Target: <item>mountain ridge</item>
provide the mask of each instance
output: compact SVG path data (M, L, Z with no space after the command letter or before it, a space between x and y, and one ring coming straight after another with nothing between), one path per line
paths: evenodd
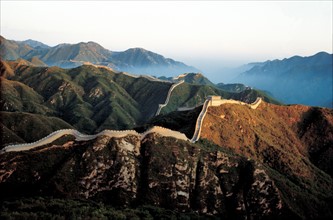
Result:
M65 43L50 47L40 42L31 39L24 41L7 40L1 35L1 43L0 52L2 60L16 60L17 58L32 59L32 57L36 57L46 64L50 66L54 65L65 68L72 68L81 65L85 62L90 62L94 64L105 65L120 71L124 71L139 74L149 74L153 75L165 73L171 75L180 74L184 72L194 72L199 71L195 68L187 65L181 62L171 59L150 51L140 48L131 48L121 52L114 52L104 48L99 44L93 41L85 42L80 42L76 44L71 44Z
M296 56L279 60L268 61L255 65L248 70L240 74L235 80L235 81L263 90L268 91L275 97L285 103L290 104L302 104L314 106L333 107L333 96L332 92L333 88L333 62L332 64L333 55L325 52L319 52L314 55L306 57Z
M277 102L265 94L251 89L238 93L227 92L211 86L183 83L173 89L174 83L144 76L135 76L121 72L117 72L104 66L84 65L71 69L64 69L57 67L44 67L32 66L23 60L18 61L5 61L1 67L2 98L0 103L1 111L8 112L23 112L56 117L63 120L75 128L88 134L107 129L130 129L141 125L156 115L160 105L165 104L167 97L169 102L161 110L162 114L175 111L180 107L195 107L205 100L207 95L221 95L225 98L230 98L251 103L258 97L262 97L267 101ZM3 125L7 125L4 120Z

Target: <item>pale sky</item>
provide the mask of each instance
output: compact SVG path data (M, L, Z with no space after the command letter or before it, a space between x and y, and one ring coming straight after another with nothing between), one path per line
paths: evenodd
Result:
M321 51L332 53L332 1L188 1L46 1L1 1L1 35L8 39L20 40L33 39L54 46L60 43L73 43L94 41L113 51L121 51L134 47L141 47L188 64L201 67L197 62L219 62L223 60L248 62L289 57L294 55L309 56Z

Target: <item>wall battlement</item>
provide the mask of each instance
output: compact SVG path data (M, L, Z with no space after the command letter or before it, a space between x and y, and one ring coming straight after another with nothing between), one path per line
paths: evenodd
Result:
M105 130L99 133L94 135L90 135L84 134L74 129L63 129L53 132L47 136L37 141L30 143L19 144L13 145L9 145L2 149L0 152L1 153L16 151L23 151L32 149L41 146L51 143L56 140L66 135L71 135L75 137L77 141L87 141L92 140L100 136L107 136L111 137L120 138L130 135L138 136L142 139L147 135L151 133L157 133L163 136L173 137L179 139L184 140L188 140L185 134L165 128L157 126L154 126L143 133L139 133L134 130Z

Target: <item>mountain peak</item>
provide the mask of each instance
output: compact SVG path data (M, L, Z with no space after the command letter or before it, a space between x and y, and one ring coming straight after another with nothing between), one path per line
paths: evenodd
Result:
M270 93L283 102L288 104L292 104L296 103L301 104L316 106L332 107L332 61L333 55L325 52L320 52L313 55L304 57L300 56L294 56L280 60L268 61L254 65L252 68L242 73L238 76L237 81L259 89L272 92Z
M21 42L25 44L26 44L32 47L33 48L38 48L36 47L45 48L49 48L51 47L41 42L30 39L26 40Z
M125 51L134 51L147 52L151 52L143 48L139 47L134 47L136 48L130 48Z
M30 60L34 57L38 58L44 63L51 66L58 66L64 68L70 68L78 66L85 62L90 62L96 65L112 66L116 70L135 74L166 75L172 75L187 72L197 72L198 70L181 62L168 58L140 47L131 48L121 52L113 52L105 48L99 44L92 41L84 42L80 42L76 44L71 44L65 43L50 47L40 42L30 39L23 42L17 41L9 41L4 38L0 40L6 42L4 48L2 48L4 56L1 57L5 60L13 60L20 58ZM24 50L21 48L25 46Z
M87 45L94 46L103 47L101 45L96 42L92 41L87 41L89 42L81 42L77 44L80 45Z

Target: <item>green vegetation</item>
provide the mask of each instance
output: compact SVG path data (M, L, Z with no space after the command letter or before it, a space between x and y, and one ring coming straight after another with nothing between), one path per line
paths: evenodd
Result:
M136 128L137 131L142 132L154 126L159 126L182 132L183 133L190 139L192 138L195 128L197 118L202 108L202 106L200 106L190 111L180 111L178 112L176 111L165 114L159 115L153 118L147 122L144 126Z
M216 84L216 87L225 91L232 92L236 93L241 92L249 88L244 85L245 84L239 84L237 83L233 84L229 84L220 83Z
M195 219L218 219L211 216L202 216L192 212L182 213L172 210L164 209L159 207L146 205L135 208L117 208L106 205L102 203L97 203L90 200L84 200L64 199L48 197L35 197L31 198L23 198L1 202L0 214L0 218L5 220L20 219L33 219L37 220L52 219L109 219L120 220L133 219L131 220L140 219L150 220L155 219L163 219L167 220L178 219L184 220Z
M200 73L188 73L183 77L178 78L178 80L183 80L187 83L197 85L204 85L215 86L214 83L213 83L203 75Z
M28 142L32 142L40 139L44 137L57 130L70 128L74 128L71 125L60 119L55 117L51 117L38 114L25 113L15 112L0 112L1 116L2 126L1 133L2 137L1 138L2 142L0 148L4 147L5 145L10 143L12 144L17 143Z
M196 85L184 83L175 88L172 93L168 105L162 109L161 113L166 113L177 110L179 106L180 107L194 107L203 104L207 97L211 95L221 96L222 98L229 99L239 100L247 103L251 103L255 101L257 97L263 97L264 101L276 104L282 104L276 100L265 93L261 91L251 89L247 89L240 92L234 93L229 92L219 89L214 86L202 85Z
M73 69L67 70L56 67L47 68L43 67L15 66L16 62L9 62L9 68L14 68L16 71L15 75L8 76L9 79L2 79L2 86L5 88L2 101L2 111L19 112L25 112L57 117L65 121L82 132L91 133L99 132L104 129L129 129L145 122L155 114L159 103L163 103L171 84L162 82L150 81L145 78L134 78L121 73L115 73L107 69L90 66L83 66ZM8 68L5 72L9 72Z
M105 129L130 129L141 126L154 116L160 104L165 102L168 92L172 84L167 82L151 81L144 77L132 77L122 73L118 73L106 68L98 68L91 65L85 65L71 69L62 69L58 67L40 67L28 66L22 59L20 62L8 61L2 66L3 77L1 83L4 90L1 102L1 111L14 112L22 112L58 118L82 132L90 134L96 133ZM163 114L171 112L182 106L192 107L201 105L208 95L220 95L225 98L232 98L252 102L259 96L265 97L265 100L275 102L263 93L253 90L248 90L238 93L232 93L220 90L210 85L200 85L196 83L206 83L205 78L200 74L190 74L186 76L195 78L198 82L192 80L194 84L184 83L174 89L171 95L169 104L161 110ZM2 123L12 132L11 140L15 135L26 141L35 140L37 134L45 134L30 128L31 138L18 133L7 126L10 122L6 122L7 116ZM189 137L193 132L192 123L182 129ZM196 118L189 118L194 124ZM14 141L21 142L17 137ZM54 126L60 128L69 126ZM173 120L177 128L177 122ZM44 131L54 130L50 128ZM6 144L10 142L2 141ZM6 139L11 142L10 138Z

